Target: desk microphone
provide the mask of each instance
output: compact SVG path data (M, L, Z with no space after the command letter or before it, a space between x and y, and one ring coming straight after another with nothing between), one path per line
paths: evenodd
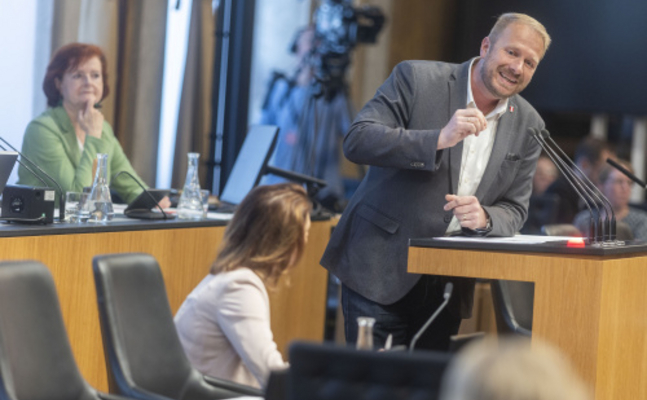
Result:
M32 161L23 154L3 138L0 135L0 141L1 141L14 151L20 155L20 158L25 160L52 182L60 192L59 211L59 221L61 222L65 220L65 194L62 189L58 182L48 174L40 167L36 163ZM40 177L32 170L19 161L19 163L27 169L31 173L39 179L46 187L48 186L42 178Z
M536 140L564 177L572 188L584 202L585 205L589 211L591 231L588 236L590 242L597 241L598 239L598 232L600 212L599 208L594 201L591 200L589 196L585 195L584 184L577 175L574 174L570 168L556 153L548 144L545 140L543 134L537 129L532 127L527 130L535 140ZM594 214L591 207L591 203L595 209L596 208L598 218L593 219Z
M158 202L153 196L146 188L145 186L141 184L138 179L137 179L130 173L124 170L119 172L112 177L112 181L116 180L120 175L125 174L128 176L138 184L143 190L147 195L159 209L163 215L165 219L169 219L168 215L164 212L163 208L160 206Z
M647 184L625 168L620 164L610 158L607 158L606 162L618 170L626 176L635 182L640 186L645 189L647 189Z
M444 301L422 327L414 336L409 347L409 353L412 353L414 349L416 343L422 334L426 331L429 326L436 318L439 314L447 305L451 296L453 289L453 284L449 281L445 286L444 295L443 293Z
M558 149L562 155L564 159L566 159L572 167L577 170L585 182L588 183L589 188L592 189L591 193L596 197L604 209L605 211L605 220L607 228L606 230L607 234L605 240L608 243L615 243L616 235L616 222L615 213L611 204L607 197L599 189L564 152L551 137L548 131L544 129L541 136L550 140L554 147Z
M596 243L604 239L604 228L601 229L601 215L599 206L590 193L596 193L576 174L572 170L570 166L565 162L563 158L569 159L565 154L561 158L557 153L548 143L544 138L550 137L547 130L540 131L531 127L528 131L556 166L571 187L583 201L589 212L590 218L590 231L588 237L590 243ZM594 213L592 207L596 209L596 213ZM605 214L608 214L605 208ZM560 147L555 144L555 147Z

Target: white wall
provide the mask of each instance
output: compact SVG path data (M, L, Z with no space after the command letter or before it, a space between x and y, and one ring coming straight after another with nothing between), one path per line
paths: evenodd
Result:
M34 65L37 59L36 54L36 32L37 0L0 0L0 135L15 147L20 149L25 128L29 121L43 110L34 110L35 104L39 104L34 98L34 94L37 88ZM17 167L15 167L9 182L13 183L17 178ZM42 80L43 74L39 71Z
M163 85L162 100L162 107L160 121L160 137L158 145L158 154L156 187L171 187L175 140L178 123L178 118L188 43L189 25L192 5L193 1L181 1L179 10L175 8L177 0L166 0L168 3Z

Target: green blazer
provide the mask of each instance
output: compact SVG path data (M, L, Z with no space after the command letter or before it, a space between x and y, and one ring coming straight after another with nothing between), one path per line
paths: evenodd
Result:
M132 167L115 136L110 125L104 121L101 139L89 136L86 137L83 151L80 150L71 120L62 106L47 109L47 110L28 124L23 140L22 151L25 156L38 165L60 184L64 192L71 191L81 192L83 188L92 186L94 178L93 174L93 166L99 152L108 154L108 179L118 172L127 171L144 184ZM131 179L123 174L114 182L110 182L110 186L128 203L135 199L143 190ZM18 171L18 184L33 186L43 186L42 182L20 165ZM48 180L44 178L48 185L53 187Z

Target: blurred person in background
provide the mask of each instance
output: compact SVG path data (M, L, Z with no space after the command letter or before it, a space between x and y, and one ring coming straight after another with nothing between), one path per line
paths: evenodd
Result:
M441 386L440 400L592 400L588 389L567 360L558 350L547 344L533 339L532 347L529 338L487 338L467 345L453 360L446 371Z
M609 200L613 208L617 222L626 224L630 229L634 239L647 240L647 213L643 210L629 206L631 196L631 192L634 184L632 180L616 169L606 164L602 169L597 180L599 189ZM573 223L585 236L588 235L590 224L590 213L588 209L585 209L575 216ZM634 171L630 163L624 160L617 160L617 162L634 174ZM631 238L618 237L621 240L626 240Z
M314 25L299 29L289 51L298 58L298 63L292 77L276 71L269 86L259 123L280 126L276 147L270 160L269 165L322 179L327 182L327 186L319 191L317 198L324 207L333 211L341 211L345 204L345 188L340 169L341 157L341 142L351 123L351 111L345 88L333 93L330 98L326 95L319 93L319 84L315 79L316 48L317 42ZM284 178L269 174L262 179L264 184L284 182Z
M266 286L274 289L284 274L297 264L302 255L307 241L310 224L311 203L305 191L301 186L291 183L257 186L242 201L228 225L215 260L208 274L189 295L176 313L175 322L181 343L192 365L204 374L256 387L265 386L270 370L288 367L274 342L270 324L270 306Z
M541 196L546 190L559 176L559 171L550 158L542 154L538 160L535 174L533 180L532 196Z
M100 109L101 101L107 97L110 91L107 76L107 62L104 53L98 46L81 43L71 43L60 48L54 55L48 66L43 86L48 105L48 109L28 124L23 140L22 153L49 174L61 187L63 191L81 192L85 188L93 185L97 154L108 154L108 178L121 171L127 171L144 186L146 186L134 170L117 140L109 123L105 121ZM142 192L142 187L128 177L122 177L109 184L125 202L130 203ZM18 184L33 186L41 186L42 182L21 165L18 170ZM166 197L159 202L163 208L170 207L170 200Z
M538 159L536 171L533 180L532 193L529 202L527 219L523 227L520 232L524 234L540 234L542 226L548 224L552 224L556 222L559 209L559 196L553 193L545 193L547 188L559 177L559 171L550 158L543 154Z

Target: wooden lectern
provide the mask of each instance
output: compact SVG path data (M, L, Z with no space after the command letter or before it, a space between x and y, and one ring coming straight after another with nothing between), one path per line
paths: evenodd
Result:
M489 245L485 243L455 242L433 239L411 239L409 251L408 271L412 273L535 282L533 338L541 338L561 349L570 359L585 381L589 383L597 399L647 399L647 245L629 245L618 250L568 248L565 243L550 245Z

